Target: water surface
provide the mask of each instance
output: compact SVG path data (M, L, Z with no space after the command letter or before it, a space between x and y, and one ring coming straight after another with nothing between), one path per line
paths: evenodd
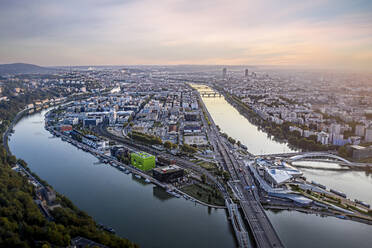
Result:
M125 174L110 166L97 163L97 159L92 155L81 150L58 138L51 138L51 134L44 129L44 111L22 119L14 128L15 132L11 137L9 144L13 154L25 160L32 171L36 173L50 184L59 192L71 199L73 203L100 222L114 228L120 236L127 238L143 247L225 247L235 247L235 240L225 210L215 210L181 199L169 197L167 193L150 184L145 184L137 179Z
M360 223L338 219L334 217L324 217L291 211L281 211L279 212L267 211L269 217L278 233L280 238L286 247L290 248L305 247L322 247L326 248L331 247L345 248L350 247L372 247L372 226ZM286 143L280 143L269 138L267 134L259 130L256 126L252 124L222 97L202 97L203 101L212 117L221 130L248 147L248 151L254 154L271 154L287 152L293 152ZM296 162L303 166L309 166L309 168L301 168L308 180L314 180L327 186L344 192L363 201L372 202L372 181L371 176L362 171L353 171L333 170L342 168L339 165L330 163L323 164L318 162ZM324 168L326 166L332 170L320 170L312 167Z

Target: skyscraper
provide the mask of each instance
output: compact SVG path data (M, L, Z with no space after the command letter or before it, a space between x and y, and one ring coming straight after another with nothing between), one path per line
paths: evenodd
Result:
M226 78L227 74L227 69L225 68L223 68L222 73L222 77L225 78Z
M248 69L245 69L245 77L248 77Z

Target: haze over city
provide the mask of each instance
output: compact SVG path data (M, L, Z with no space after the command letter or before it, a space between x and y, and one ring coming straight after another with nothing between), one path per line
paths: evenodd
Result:
M234 1L208 0L201 1L169 0L151 1L147 0L133 1L112 0L108 1L48 1L44 0L26 1L14 1L6 0L0 2L0 63L27 62L46 66L69 65L113 65L136 64L180 64L271 65L304 67L328 69L345 69L370 71L372 67L372 1L325 0L303 1L258 1L240 0Z
M0 0L0 247L32 247L175 248L315 248L371 248L372 235L372 0L282 0L224 0Z

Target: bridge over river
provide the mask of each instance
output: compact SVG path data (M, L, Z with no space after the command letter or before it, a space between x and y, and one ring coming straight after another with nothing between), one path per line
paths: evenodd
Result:
M343 166L365 168L372 168L372 164L364 163L359 163L351 161L348 160L342 157L338 156L336 151L328 151L326 152L303 152L289 153L273 154L269 154L261 155L262 157L266 156L267 157L275 157L282 158L288 162L301 161L311 161L328 162L332 163L336 162L341 165Z
M218 92L214 91L200 91L199 94L203 97L222 97L222 94Z

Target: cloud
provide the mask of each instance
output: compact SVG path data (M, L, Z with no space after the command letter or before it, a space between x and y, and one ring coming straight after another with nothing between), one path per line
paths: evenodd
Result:
M365 69L372 68L370 54L372 47L372 4L367 1L325 0L303 1L285 0L281 1L267 0L258 1L242 0L229 1L217 0L170 0L106 1L94 0L72 1L22 0L16 1L2 0L0 4L0 62L22 61L47 65L78 64L176 64L184 63L207 64L265 64L319 66L330 68L342 68Z

